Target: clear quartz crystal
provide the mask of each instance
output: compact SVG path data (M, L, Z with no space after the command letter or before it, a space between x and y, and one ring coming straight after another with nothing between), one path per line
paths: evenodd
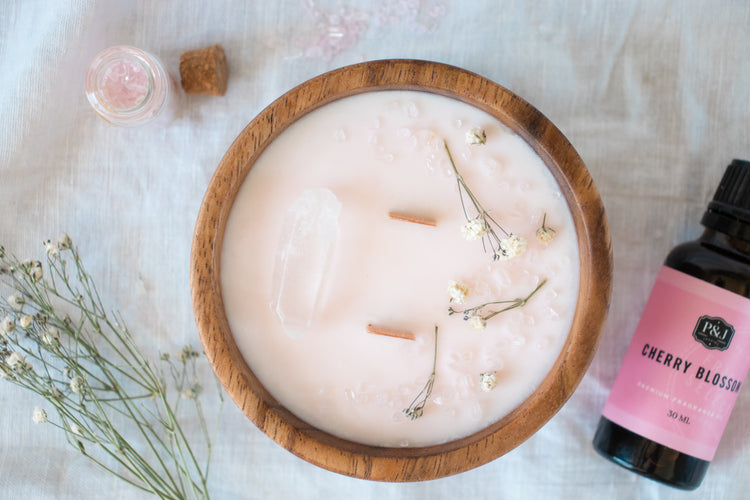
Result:
M338 236L338 223L342 205L330 190L321 188L305 190L287 210L278 247L273 277L273 286L271 307L281 323L285 332L292 338L297 338L304 334L311 326L322 295Z

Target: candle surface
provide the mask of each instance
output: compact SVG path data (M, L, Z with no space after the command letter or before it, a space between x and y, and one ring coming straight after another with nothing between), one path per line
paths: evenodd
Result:
M262 153L240 189L228 219L222 250L222 293L228 320L238 346L256 376L279 402L307 423L342 438L377 446L427 446L471 435L507 415L537 388L559 355L572 322L578 291L578 251L573 221L559 187L537 154L523 140L490 115L456 100L423 92L383 91L345 98L318 109L291 125ZM503 230L526 239L526 250L509 260L495 260L479 239L470 241L461 234L467 219L444 142L448 144L457 168L475 197ZM487 319L484 331L475 330L461 313L448 315L449 307L460 309L526 297L544 282L526 304ZM434 386L418 419L409 419L403 412L425 386L432 371L436 324L438 328ZM451 299L447 289L453 280L469 289L462 305ZM486 145L469 144L466 133L476 127L486 130ZM538 239L536 235L544 223L554 237ZM462 198L469 218L476 216L465 192ZM399 335L376 334L370 324ZM487 305L485 312L500 310L508 304ZM482 374L495 373L491 384ZM305 300L294 303L294 292ZM307 202L313 209L299 211Z

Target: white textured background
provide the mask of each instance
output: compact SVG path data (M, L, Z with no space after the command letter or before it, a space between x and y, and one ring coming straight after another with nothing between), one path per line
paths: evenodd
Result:
M429 59L466 68L502 84L534 104L566 134L588 165L608 210L615 251L614 300L600 350L578 391L556 417L524 445L488 465L454 477L419 484L379 484L338 476L298 460L255 429L231 403L226 407L210 479L214 498L502 499L585 498L642 499L692 498L743 499L750 495L750 393L741 394L716 457L700 490L688 494L642 479L597 457L590 444L599 415L657 270L671 246L700 234L699 218L726 165L734 157L750 159L750 7L744 0L676 1L377 0L350 2L362 17L360 34L334 58L310 51L318 31L313 12L337 12L337 1L320 1L312 11L304 0L246 1L165 0L161 1L1 0L0 15L0 243L20 256L42 255L41 241L65 230L75 239L108 304L120 309L146 352L175 351L186 342L198 344L189 295L189 254L194 220L210 176L233 139L257 112L293 86L324 71L362 60L397 57ZM85 68L95 53L113 44L131 44L155 54L176 74L180 52L216 43L225 47L230 68L229 90L225 97L193 96L184 98L177 119L167 127L123 129L107 125L89 108L82 90ZM5 382L0 385L0 498L52 499L139 498L135 492L105 475L77 454L53 427L32 424L31 409L40 402ZM419 10L388 18L406 4Z

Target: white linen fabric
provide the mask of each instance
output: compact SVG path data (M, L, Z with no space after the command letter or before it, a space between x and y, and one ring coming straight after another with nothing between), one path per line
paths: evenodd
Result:
M700 235L699 219L726 165L735 157L750 159L750 4L740 0L619 2L495 0L396 0L351 2L346 9L334 1L279 0L271 2L176 0L2 0L0 8L0 244L21 257L42 255L41 241L66 231L74 238L107 303L121 312L146 353L177 352L184 343L199 344L189 294L189 255L194 221L211 174L234 138L259 111L290 88L322 72L358 61L386 58L417 58L449 63L486 76L525 98L552 120L572 142L588 166L606 204L614 243L615 273L612 305L599 352L577 391L557 416L522 446L483 467L449 478L413 484L374 483L336 475L294 457L261 433L228 401L212 462L210 486L214 498L478 499L483 498L742 499L750 492L750 393L741 393L715 459L701 488L689 494L643 479L600 458L590 444L602 408L659 267L671 246ZM176 75L180 52L219 43L225 47L230 70L229 89L225 97L183 96L176 119L165 127L115 128L97 117L86 101L82 85L87 64L97 52L111 45L130 44L155 54ZM145 495L107 475L69 446L57 428L32 422L32 411L40 399L0 380L0 498L66 499L141 498ZM338 12L343 34L332 45L318 35L333 23Z

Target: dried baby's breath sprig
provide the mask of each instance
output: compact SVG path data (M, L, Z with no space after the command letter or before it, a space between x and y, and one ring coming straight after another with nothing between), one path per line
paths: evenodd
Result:
M46 240L43 244L45 250L48 255L55 255L59 253L59 246L51 241L52 240Z
M15 311L20 311L23 307L25 303L25 299L20 295L18 293L14 293L7 297L6 302L11 309Z
M34 408L32 415L32 419L34 423L44 423L48 421L48 417L46 411L42 408L38 406Z
M488 392L494 389L497 385L497 377L495 371L491 372L484 372L480 373L480 386L483 391Z
M453 280L449 282L447 292L450 298L450 303L463 304L469 293L469 289L468 285L458 281Z
M72 248L72 240L70 236L66 233L64 233L59 236L57 245L60 251L61 250L68 250Z
M478 331L485 331L487 322L486 319L477 314L473 314L468 317L463 319L468 320L470 326L474 329Z
M546 211L543 216L542 224L540 228L536 230L536 235L537 239L541 242L546 243L550 242L555 236L556 232L553 228L546 226Z
M46 268L38 261L20 261L3 250L0 254L0 267L9 271L0 275L0 298L0 331L0 377L42 396L48 407L37 406L32 413L34 423L47 423L62 430L72 446L105 470L139 489L165 499L209 499L207 484L210 458L215 430L209 431L200 400L202 389L196 373L197 352L188 346L179 352L176 363L163 356L165 370L153 365L141 352L121 317L106 310L97 290L69 236L63 234L56 243L45 241ZM178 417L184 413L180 402L194 407L203 445L197 448L190 440ZM217 408L223 405L223 396L219 392ZM167 375L171 380L171 391L167 390Z
M10 334L15 328L15 322L13 318L7 315L0 323L0 338L4 337Z
M25 315L20 317L19 323L19 327L24 330L26 330L30 329L33 323L33 319L30 315Z
M482 331L486 326L486 322L495 316L507 311L524 306L546 283L548 279L543 279L529 295L524 298L518 298L510 300L488 302L475 307L459 310L449 307L448 312L449 315L458 314L463 314L463 319L469 322L470 326L477 330ZM484 312L484 308L494 305L504 305L508 305L498 310Z
M467 144L472 145L482 145L486 144L486 133L484 129L477 127L471 129L466 132L465 137Z
M434 354L432 371L425 385L408 407L403 410L403 414L412 420L419 418L423 415L423 411L427 401L430 396L433 389L436 373L437 344L438 338L438 326L435 324L434 345Z
M497 223L491 215L485 210L469 188L458 170L446 141L444 141L444 146L457 181L461 205L466 221L461 229L464 236L467 240L481 239L484 251L491 251L493 255L493 260L498 260L508 253L503 250L503 241L514 236ZM465 203L464 196L468 198L476 213L470 216ZM498 236L496 229L500 231L504 237ZM513 256L505 256L506 259Z
M521 254L526 250L527 244L525 238L514 234L511 234L508 238L501 239L498 250L495 252L494 259L497 260L508 260Z

